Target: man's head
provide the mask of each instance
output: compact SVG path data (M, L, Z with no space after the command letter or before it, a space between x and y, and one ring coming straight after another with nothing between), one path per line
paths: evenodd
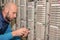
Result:
M13 3L7 3L4 7L2 11L3 15L3 16L6 20L10 22L11 21L16 18L17 8L17 6Z

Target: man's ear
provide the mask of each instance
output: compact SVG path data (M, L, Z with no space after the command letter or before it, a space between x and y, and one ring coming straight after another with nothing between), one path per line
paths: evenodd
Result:
M3 7L4 14L5 12L6 14L9 10L8 7Z
M7 9L6 7L5 12L8 13L9 11L8 7Z
M8 10L7 15L9 15L9 11Z

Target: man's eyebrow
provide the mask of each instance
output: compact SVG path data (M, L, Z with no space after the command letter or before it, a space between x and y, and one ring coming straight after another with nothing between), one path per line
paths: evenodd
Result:
M12 13L16 13L18 12L14 12Z

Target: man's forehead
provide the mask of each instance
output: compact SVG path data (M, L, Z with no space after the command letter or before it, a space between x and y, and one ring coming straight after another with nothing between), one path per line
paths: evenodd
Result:
M11 6L9 10L13 12L17 12L17 7L15 6Z

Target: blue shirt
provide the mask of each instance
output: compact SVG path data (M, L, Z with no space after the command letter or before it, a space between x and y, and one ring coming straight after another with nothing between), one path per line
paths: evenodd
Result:
M21 40L21 38L19 37L14 36L13 38L11 31L12 32L10 24L6 21L5 21L3 17L2 12L0 12L0 40Z

